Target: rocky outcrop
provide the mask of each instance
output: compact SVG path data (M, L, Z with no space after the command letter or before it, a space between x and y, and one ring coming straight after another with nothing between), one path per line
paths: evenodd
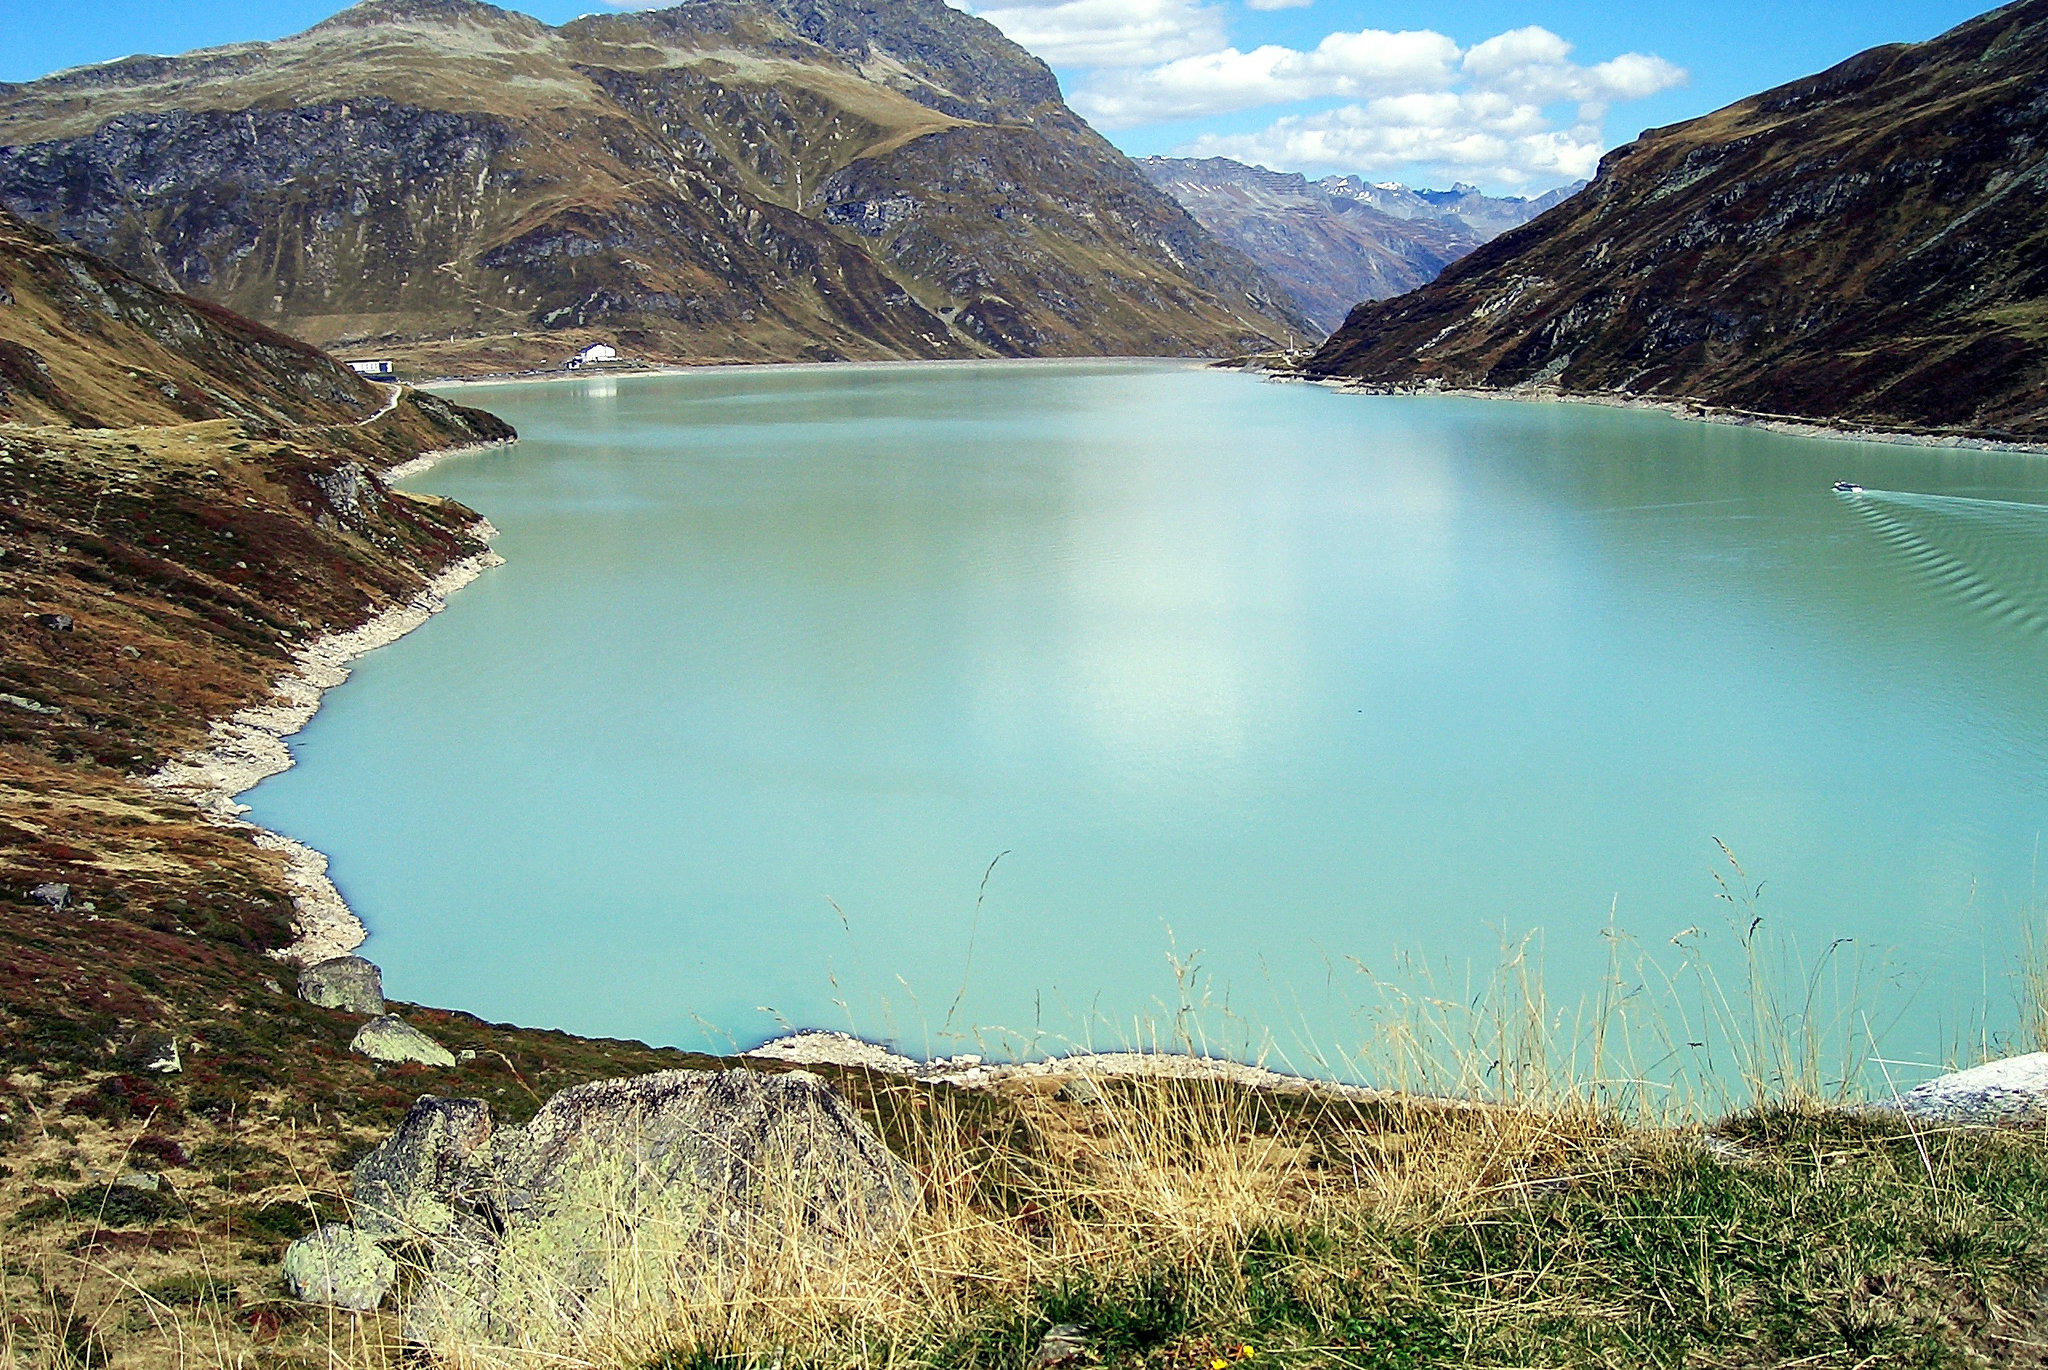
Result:
M1889 46L1691 122L1650 132L1606 157L1590 189L1459 261L1430 286L1398 299L1360 306L1307 365L1308 374L1380 386L1515 388L1693 402L1751 413L1945 435L2048 440L2048 271L2042 267L2039 226L2048 216L2048 0L2026 0L1989 13L1925 44Z
M1066 108L1050 70L985 23L937 0L699 0L651 13L589 16L559 28L472 1L370 0L295 38L174 58L109 64L0 89L0 202L164 286L208 297L323 344L409 353L438 368L555 364L593 340L672 360L1230 351L1298 338L1305 323L1244 257L1219 244ZM0 358L24 379L36 375L36 357Z
M2048 1115L2048 1053L2033 1053L1987 1063L1937 1078L1878 1106L1913 1118L1941 1124L2030 1124L2038 1127Z
M359 1029L349 1044L351 1050L381 1063L392 1064L416 1063L443 1068L453 1067L457 1063L454 1055L434 1040L397 1017L389 1014L370 1019Z
M416 1102L396 1132L355 1165L352 1177L355 1226L379 1238L444 1235L454 1223L454 1205L466 1196L470 1169L482 1156L492 1137L493 1120L489 1107L481 1100L424 1097Z
M379 1016L385 1013L380 970L374 963L353 955L331 958L304 967L299 973L297 987L298 997L315 1005L368 1016Z
M737 1070L722 1073L670 1072L580 1086L554 1095L524 1128L494 1129L481 1101L421 1099L398 1132L359 1165L354 1179L357 1222L367 1231L427 1240L431 1264L405 1317L409 1338L431 1345L499 1343L536 1347L568 1334L613 1295L680 1290L750 1262L833 1259L897 1233L919 1199L914 1177L840 1097L815 1075Z

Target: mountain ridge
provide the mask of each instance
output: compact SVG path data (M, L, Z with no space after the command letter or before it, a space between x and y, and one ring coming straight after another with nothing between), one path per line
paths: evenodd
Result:
M548 366L594 340L667 361L1235 352L1287 341L1309 327L1250 262L1213 239L1064 105L1051 71L989 25L932 0L693 0L666 10L587 16L557 28L471 0L371 0L287 39L88 68L0 89L0 203L164 286L202 295L313 342L409 356L429 370Z
M1298 173L1278 172L1220 157L1194 159L1146 157L1136 163L1154 183L1174 196L1205 228L1261 266L1322 329L1334 330L1358 301L1396 297L1429 282L1447 266L1505 228L1517 225L1570 196L1579 186L1565 187L1534 199L1489 197L1464 184L1449 191L1416 191L1405 186L1375 185L1355 176L1328 176L1313 182Z
M1378 386L1526 390L1698 404L1743 413L1911 433L2040 441L2048 432L2048 0L2020 0L1919 44L1890 44L1689 122L1651 131L1607 155L1589 190L1467 256L1431 285L1395 300L1361 305L1304 367L1305 374Z

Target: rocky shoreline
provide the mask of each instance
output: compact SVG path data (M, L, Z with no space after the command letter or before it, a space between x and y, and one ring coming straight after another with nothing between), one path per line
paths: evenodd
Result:
M1390 1097L1385 1090L1306 1077L1220 1058L1164 1051L1077 1052L1028 1062L991 1062L972 1054L920 1060L843 1032L802 1029L740 1054L745 1058L801 1067L824 1065L863 1070L966 1089L990 1090L1011 1081L1138 1080L1212 1080L1257 1090L1305 1094L1362 1101Z
M263 780L289 769L294 762L285 740L303 729L317 713L324 693L347 680L353 661L410 633L445 608L447 599L504 560L489 549L448 565L406 602L390 607L356 628L318 638L297 652L293 668L273 682L273 699L211 722L211 745L175 757L143 780L145 785L194 805L211 823L246 828L257 846L284 855L287 885L295 910L295 941L272 954L282 960L306 966L350 953L367 938L367 931L327 875L328 857L302 843L249 822L236 798ZM481 519L467 531L474 539L488 543L498 530ZM459 448L420 457L398 469L424 468Z
M1408 396L1497 400L1526 403L1562 403L1659 412L1684 420L1751 428L1787 436L1961 450L2048 454L2048 444L1957 434L1921 433L1830 424L1794 416L1752 413L1688 399L1668 400L1608 392L1567 392L1555 387L1523 386L1497 388L1436 386L1427 384L1399 385L1312 376L1291 370L1254 364L1245 366L1274 382L1316 385L1345 395Z
M456 456L472 454L510 446L517 440L506 440L479 443L445 448L430 451L390 467L382 473L382 480L388 486L424 473L443 461Z

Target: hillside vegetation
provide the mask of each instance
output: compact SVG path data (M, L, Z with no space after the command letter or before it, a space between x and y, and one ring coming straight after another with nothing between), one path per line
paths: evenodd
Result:
M2048 0L2025 0L1985 15L1925 44L1888 46L1685 124L1652 131L1608 155L1590 189L1456 263L1434 284L1398 299L1358 307L1308 364L1308 374L1389 386L1518 387L1696 402L1745 412L1923 432L2048 440Z
M296 37L165 58L137 58L0 88L0 203L162 286L195 293L319 345L401 353L439 371L554 364L592 340L666 360L756 360L1010 355L1219 354L1300 341L1307 325L1244 257L1220 245L1065 106L1051 71L987 24L935 0L697 0L659 12L589 16L559 28L470 0L370 0Z

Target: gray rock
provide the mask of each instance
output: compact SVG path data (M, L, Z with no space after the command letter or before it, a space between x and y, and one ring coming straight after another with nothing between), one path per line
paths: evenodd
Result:
M2039 1052L1996 1061L1940 1077L1877 1106L1883 1110L1899 1112L1912 1118L1952 1124L2040 1123L2048 1114L2048 1052Z
M440 1236L448 1231L454 1220L454 1203L463 1197L472 1177L471 1163L482 1155L492 1136L493 1120L488 1104L480 1100L425 1097L415 1103L396 1132L360 1161L353 1171L354 1222L359 1229L380 1239L403 1236Z
M54 910L60 911L68 905L71 893L70 884L50 882L36 885L29 890L29 897L36 902L42 903Z
M375 964L357 956L341 956L304 967L299 973L297 991L300 998L318 1006L371 1016L385 1014L386 1006L382 994L381 971Z
M74 621L72 615L61 613L45 613L32 616L39 627L54 632L69 633L74 630Z
M1027 1363L1028 1370L1045 1370L1049 1367L1064 1365L1088 1356L1087 1327L1077 1324L1058 1324L1049 1329Z
M823 1080L804 1071L778 1075L736 1070L719 1074L677 1071L575 1087L555 1095L525 1128L499 1130L485 1153L451 1187L452 1225L432 1246L431 1271L407 1315L407 1336L428 1345L498 1343L537 1348L573 1339L590 1309L644 1290L670 1290L705 1278L727 1280L741 1261L832 1260L855 1247L889 1239L907 1220L919 1197L914 1175Z
M1087 1105L1099 1105L1105 1102L1103 1093L1093 1080L1084 1075L1077 1075L1065 1081L1056 1093L1056 1098L1063 1102Z
M164 1074L181 1073L182 1063L175 1036L165 1032L145 1029L136 1034L122 1050L121 1057L126 1064L142 1070Z
M113 1180L114 1187L147 1192L157 1192L161 1187L161 1181L159 1176L153 1173L136 1169L124 1169Z
M368 1236L347 1225L330 1225L291 1243L283 1260L283 1274L290 1293L302 1301L364 1312L376 1310L396 1278L397 1266Z
M377 1061L389 1064L415 1062L444 1068L456 1065L455 1057L440 1044L395 1016L388 1014L366 1021L351 1040L350 1049Z
M374 512L382 503L382 490L368 468L354 461L346 461L330 472L313 472L309 479L321 493L336 517L344 526L359 531L366 525L366 515Z

